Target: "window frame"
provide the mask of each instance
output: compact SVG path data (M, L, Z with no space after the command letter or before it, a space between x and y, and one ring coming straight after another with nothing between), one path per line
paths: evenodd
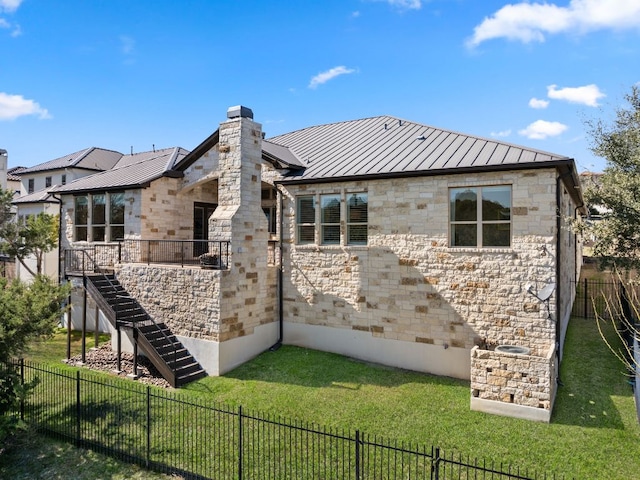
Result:
M296 235L295 239L297 245L303 245L316 244L316 231L317 217L316 219L317 211L317 203L315 195L300 195L295 197L295 211ZM311 200L311 211L313 212L312 216L307 215L305 216L302 215L301 200ZM309 239L303 240L302 229L313 231L313 240ZM313 218L313 222L308 221L309 218Z
M29 194L34 193L35 189L35 179L33 178L29 178L27 181L27 193Z
M511 184L492 184L490 185L481 185L450 187L448 191L448 207L449 211L448 220L449 244L449 248L474 248L478 249L495 248L511 248L512 244L513 230L513 188ZM509 202L508 207L508 220L492 219L485 219L485 211L484 202L486 201L485 190L491 190L496 189L508 191ZM473 191L475 194L475 220L467 219L455 220L455 201L453 195L455 191ZM497 226L508 225L508 244L486 244L485 238L484 227L493 225ZM455 245L456 239L455 226L475 226L475 245Z
M77 195L74 196L74 214L73 237L75 242L101 242L103 243L117 241L124 238L126 199L126 191L115 191L113 192L95 192ZM112 199L121 199L122 205L122 223L113 221L112 211L113 209ZM86 223L79 223L79 199L86 199ZM103 211L101 215L94 208L99 205L96 201L100 196L104 197ZM103 218L103 222L95 223L96 212ZM118 235L119 231L123 235ZM101 228L103 233L99 232Z
M369 237L368 230L369 221L368 216L368 189L359 189L349 190L343 189L339 191L329 190L308 194L296 195L295 200L295 245L312 245L330 247L336 247L367 246ZM347 204L354 195L363 196L366 201L366 208L363 220L357 221L351 214L351 207ZM301 199L312 200L314 207L314 222L301 223ZM337 199L339 202L339 219L335 215L336 211L327 210L328 206L324 201L331 201ZM314 242L307 239L302 240L301 228L314 229ZM352 236L356 236L357 229L361 232L358 240L352 240Z

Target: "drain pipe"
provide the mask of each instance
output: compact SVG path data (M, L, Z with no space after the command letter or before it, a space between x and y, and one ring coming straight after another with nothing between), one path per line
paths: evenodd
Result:
M283 337L283 260L283 229L284 225L283 216L283 195L279 188L277 188L279 203L279 249L278 272L278 293L277 297L278 301L278 307L279 335L277 341L269 350L274 351L278 350L282 345Z

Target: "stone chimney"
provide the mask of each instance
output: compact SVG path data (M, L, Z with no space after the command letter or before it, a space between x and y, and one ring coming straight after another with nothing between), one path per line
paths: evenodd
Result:
M225 240L230 242L230 252L228 268L222 271L220 282L220 313L217 336L217 341L222 343L242 337L247 343L243 348L246 354L256 355L275 342L277 331L271 328L268 335L253 336L255 329L274 321L273 308L268 295L269 272L267 267L268 237L267 219L261 207L262 133L261 125L253 121L251 109L238 106L228 109L226 121L221 123L219 129L219 151L218 206L209 220L210 240ZM220 346L220 370L225 371L235 363L232 359L239 355L237 347L228 346L229 350L226 354L226 347Z

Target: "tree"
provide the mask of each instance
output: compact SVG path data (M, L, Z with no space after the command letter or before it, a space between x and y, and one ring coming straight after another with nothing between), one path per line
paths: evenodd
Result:
M18 419L6 414L14 411L19 401L25 397L34 384L22 385L18 370L10 363L17 357L24 354L33 341L49 337L53 334L62 314L66 308L63 303L70 291L68 284L58 286L57 282L44 275L37 275L29 285L16 278L10 282L0 277L0 441L18 427Z
M599 257L602 266L625 270L640 269L640 87L635 85L624 98L629 105L616 109L614 121L608 123L601 119L587 122L592 142L592 151L597 155L606 159L607 165L602 175L595 181L586 186L584 196L588 205L601 213L601 220L583 226L584 230L594 238L594 255Z
M0 251L17 259L32 276L41 275L44 254L49 252L56 248L58 238L59 216L42 213L28 216L22 221L16 219L12 207L13 193L9 191L0 189ZM32 255L36 260L36 272L29 267L25 260Z

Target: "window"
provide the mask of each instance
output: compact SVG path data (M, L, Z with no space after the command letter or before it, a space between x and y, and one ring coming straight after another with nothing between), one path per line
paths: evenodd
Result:
M75 214L74 218L75 228L75 241L115 241L124 238L125 200L123 191L113 193L101 193L79 196L75 197Z
M51 187L52 183L52 177L48 176L49 177L45 177L45 188L47 188Z
M347 244L356 244L367 245L368 214L368 206L367 193L355 193L349 194L347 204Z
M34 187L34 179L28 179L28 192L29 194L34 193L35 188Z
M270 188L262 188L261 193L261 203L262 209L267 219L268 227L268 234L277 234L277 190L272 187Z
M105 241L106 219L105 211L106 205L106 195L104 194L91 195L92 201L91 215L92 233L91 241Z
M317 242L323 245L366 245L368 237L368 196L366 192L344 192L338 193L298 196L296 202L297 244L308 244ZM320 207L317 213L315 207L316 203ZM318 227L316 233L316 223Z
M309 244L315 242L315 203L314 196L310 195L306 196L297 197L296 216L297 238L297 244Z
M488 186L486 187L455 188L450 189L450 245L457 247L509 247L511 240L511 186Z
M124 239L124 230L125 208L124 193L122 192L109 194L110 200L109 235L109 240L114 241Z
M340 244L340 194L332 194L328 195L320 195L321 209L321 244Z
M62 174L61 177L61 183L62 185L66 185L66 174Z
M80 196L75 198L75 217L74 221L75 225L75 241L88 241L88 196Z

